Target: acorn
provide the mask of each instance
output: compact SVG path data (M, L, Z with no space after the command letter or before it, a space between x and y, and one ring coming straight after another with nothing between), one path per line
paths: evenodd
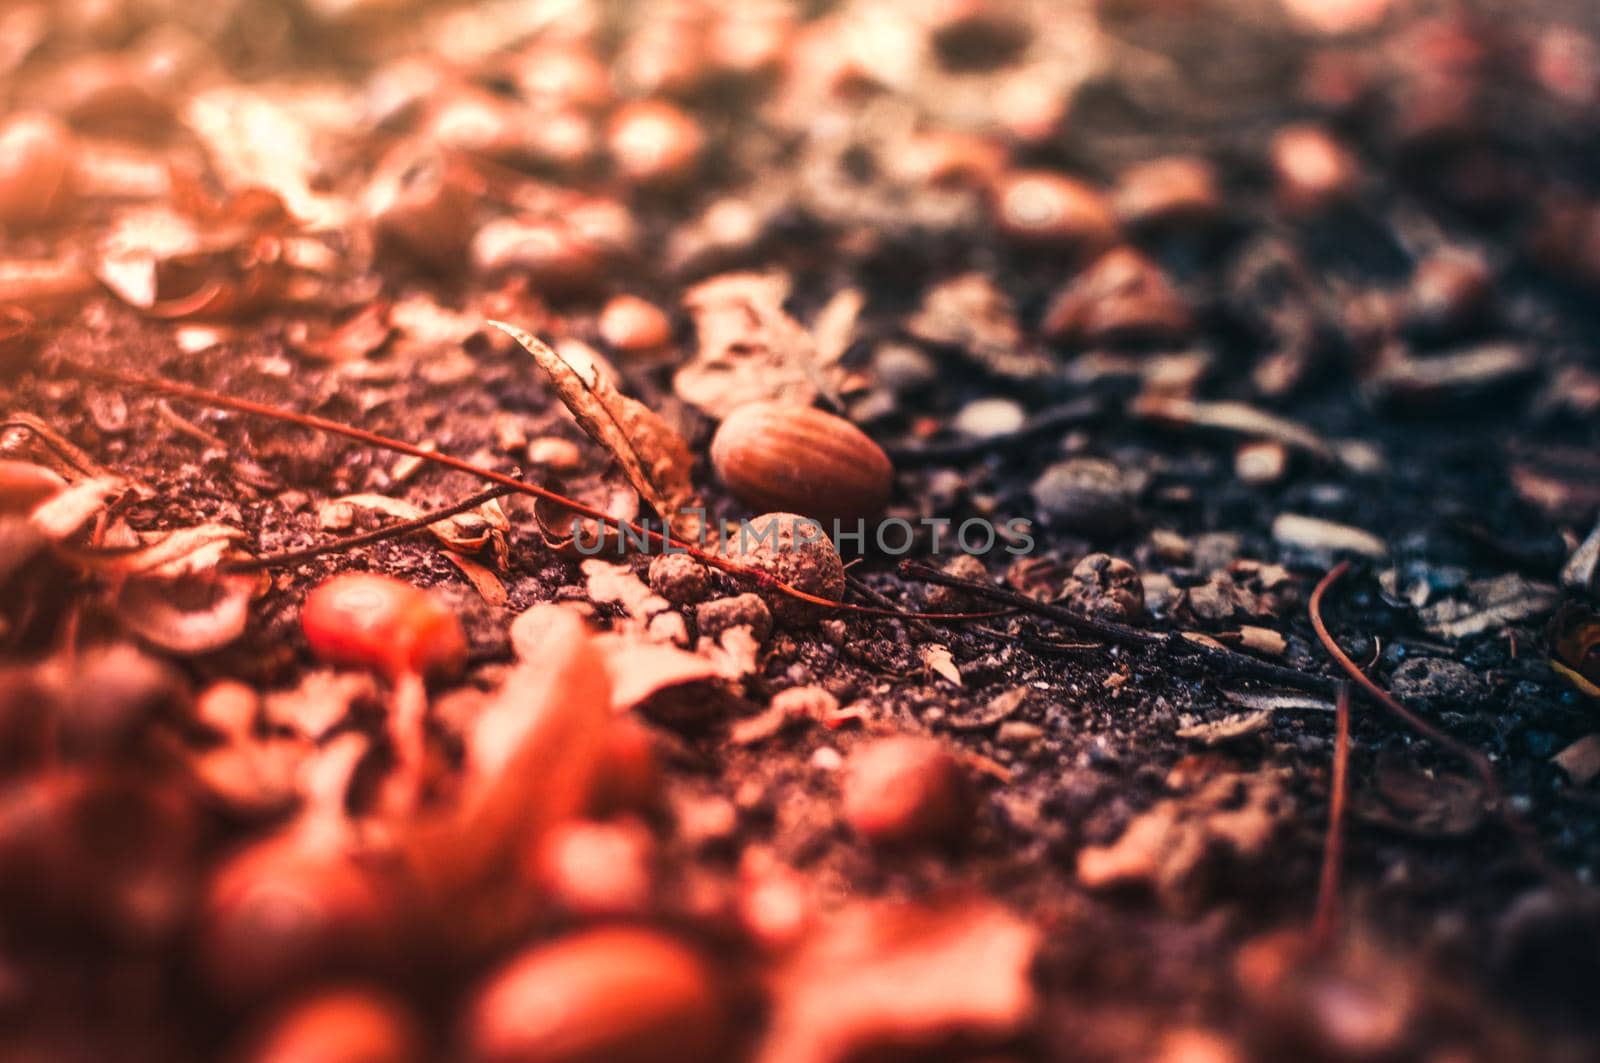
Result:
M827 523L836 520L853 526L856 521L876 517L886 505L893 485L894 469L883 449L850 422L814 408L765 402L738 407L724 420L713 439L710 453L715 470L734 495L753 510L792 512Z

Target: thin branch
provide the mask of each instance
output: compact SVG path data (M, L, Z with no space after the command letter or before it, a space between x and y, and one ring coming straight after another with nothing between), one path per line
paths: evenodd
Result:
M1478 778L1487 804L1516 840L1524 859L1549 877L1561 878L1566 876L1550 865L1530 828L1508 805L1491 762L1481 752L1441 731L1408 709L1363 672L1336 642L1323 620L1321 606L1325 595L1348 571L1351 562L1343 561L1330 570L1316 585L1309 600L1308 609L1311 622L1323 646L1349 677L1393 716L1415 732L1466 763Z
M910 578L952 587L1044 617L1072 630L1111 643L1165 651L1180 660L1198 661L1223 672L1332 696L1338 684L1332 679L1261 661L1247 655L1186 639L1181 634L1152 632L1122 624L1089 618L1060 606L1035 600L1024 595L989 584L955 577L924 564L905 560L900 566L901 573Z
M1347 801L1350 724L1350 693L1347 685L1340 683L1336 706L1336 732L1331 785L1329 816L1325 839L1316 910L1309 936L1315 948L1324 949L1331 943L1340 921L1342 911L1341 886L1344 846L1344 820Z
M267 568L296 564L323 555L352 549L417 531L511 493L507 487L497 486L453 504L417 517L389 524L370 531L328 541L300 549L257 557L226 562L219 566L222 571L235 572L256 571Z

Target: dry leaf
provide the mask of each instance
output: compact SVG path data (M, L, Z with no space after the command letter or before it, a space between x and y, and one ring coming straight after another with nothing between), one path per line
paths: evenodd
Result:
M74 484L37 505L29 514L29 522L48 539L59 542L70 536L104 508L108 499L125 485L125 481L115 477L97 477Z
M679 539L698 543L703 530L703 505L691 481L692 456L684 439L654 411L619 392L593 364L579 368L525 330L497 321L489 323L517 341L549 376L558 394L585 432L614 456L629 481Z
M811 335L782 308L790 287L788 279L780 274L733 273L706 280L687 291L682 302L695 322L699 343L697 355L674 374L674 390L680 398L719 421L740 405L760 401L776 401L809 406L819 395L818 349Z
M604 524L593 518L581 516L566 507L542 497L535 500L534 509L542 540L547 547L558 552L576 554L575 540L581 541L584 551L620 555L623 551L622 524L636 522L639 512L639 494L613 467L604 476L589 479L576 487L569 487L562 479L551 477L546 483L550 489L605 513L610 519Z
M504 585L492 571L480 564L453 551L446 550L443 555L462 572L484 600L492 607L501 608L505 607L509 600L509 594Z
M248 537L242 530L220 523L209 523L168 532L142 533L143 545L132 549L81 550L74 553L75 558L87 567L108 575L149 577L171 579L213 572L224 559L243 555L234 544Z
M640 635L606 633L593 636L593 640L602 657L610 682L612 711L621 713L634 708L659 692L686 684L728 678L724 666L706 656L686 651L670 644L649 640Z
M181 655L195 655L216 650L237 639L245 631L255 579L247 576L219 577L184 576L176 578L134 577L124 583L115 603L115 612L122 623L136 635L159 648Z
M658 595L626 565L613 563L596 558L588 558L582 562L581 568L586 578L589 596L594 602L620 604L640 630L645 629L654 615L670 609L670 603Z
M1260 709L1249 712L1229 715L1213 721L1198 722L1187 716L1180 717L1181 726L1175 733L1178 738L1198 740L1207 746L1214 746L1224 742L1255 734L1265 729L1271 721L1273 713L1271 709Z
M1446 599L1418 611L1418 616L1424 628L1435 637L1456 640L1496 629L1506 624L1540 615L1555 607L1559 598L1556 588L1545 584L1532 582L1515 573L1508 573L1501 576L1469 582L1466 587L1468 600Z
M476 552L491 543L495 543L497 555L503 552L505 535L510 530L510 523L496 498L481 506L431 523L426 527L449 551ZM427 511L411 502L378 494L363 493L340 497L334 504L345 504L378 511L401 520L417 520L427 515Z
M1585 786L1600 774L1600 734L1589 734L1570 744L1552 757L1551 761L1561 768L1576 785Z
M1039 943L1039 932L991 900L974 900L935 907L887 902L848 905L806 939L774 973L772 1017L757 1058L758 1063L835 1063L889 1053L936 1053L954 1040L1000 1040L1017 1035L1031 1019L1036 1003L1029 972Z
M263 703L263 716L267 722L318 742L347 719L356 703L381 704L378 687L370 673L350 670L314 670L306 673L294 689L266 693Z
M922 655L923 662L930 670L959 687L963 685L962 676L949 650L941 644L931 644L923 648Z

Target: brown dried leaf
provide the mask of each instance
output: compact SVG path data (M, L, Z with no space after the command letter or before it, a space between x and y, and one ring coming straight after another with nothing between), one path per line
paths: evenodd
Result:
M77 483L35 506L29 514L29 522L48 539L59 542L70 536L97 514L103 511L109 498L125 486L125 481L115 477L97 477Z
M496 499L479 507L432 523L426 528L450 551L475 552L494 542L499 553L511 524ZM373 493L362 493L338 498L335 502L378 511L401 520L414 520L425 516L427 511L411 502Z
M247 576L222 577L185 575L176 578L134 577L124 583L113 607L120 621L136 635L159 648L181 655L195 655L216 650L237 639L245 631L255 579Z
M234 544L248 537L242 530L221 523L208 523L172 531L140 534L144 545L131 549L79 550L73 555L83 565L106 575L137 576L171 579L213 572L224 559L241 554Z
M658 692L692 683L728 678L722 665L708 657L636 635L612 632L594 636L593 640L603 659L610 681L612 711L620 713L636 707Z
M1055 371L1053 359L1026 346L1011 300L983 273L968 273L944 281L929 289L919 310L906 321L905 327L912 336L925 342L959 350L965 357L998 376L1020 380L1035 379Z
M936 1052L955 1040L999 1040L1018 1034L1032 1017L1036 1002L1028 973L1039 943L1039 932L991 900L973 900L934 907L886 902L849 905L809 937L774 973L773 1015L757 1058L758 1063L828 1063L909 1050Z
M504 608L509 600L508 591L498 577L486 567L453 551L446 550L444 556L463 573L487 604L496 608Z
M810 333L782 308L791 284L782 274L731 273L706 280L687 291L682 304L695 321L699 343L698 352L674 376L674 390L680 398L718 420L746 403L768 400L809 406L822 390L818 365L818 348Z
M284 728L318 742L349 717L353 706L359 702L380 703L377 683L369 673L345 670L315 670L305 674L295 688L268 693L263 700L263 716L269 723Z
M593 553L598 542L600 553L617 555L623 551L620 523L635 523L639 513L639 494L612 468L602 477L585 481L576 487L570 487L560 479L552 478L546 482L550 489L605 513L611 519L603 527L600 521L573 513L570 509L541 497L534 502L534 510L542 541L547 547L558 552L576 554L575 539L581 539L584 549Z
M530 333L499 321L488 322L517 341L548 375L561 399L587 434L613 454L629 481L669 527L676 537L697 543L704 527L700 513L704 508L690 478L692 459L687 443L660 416L636 400L621 394L593 365L580 369Z

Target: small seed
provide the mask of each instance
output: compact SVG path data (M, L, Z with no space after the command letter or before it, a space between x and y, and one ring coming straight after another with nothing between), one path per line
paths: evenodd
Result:
M711 444L711 458L718 475L735 495L753 509L794 512L823 521L852 522L877 516L888 501L893 481L893 467L881 448L850 422L816 409L778 403L752 403L738 408L723 421Z

